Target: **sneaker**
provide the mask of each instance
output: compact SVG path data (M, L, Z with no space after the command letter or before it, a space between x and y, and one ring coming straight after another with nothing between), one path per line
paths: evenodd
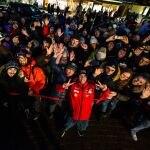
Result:
M8 102L4 102L3 105L4 107L8 108Z
M33 116L33 119L34 121L38 119L39 117L39 113L35 113Z
M64 129L61 133L61 138L63 138L66 133L66 131Z
M84 132L80 130L78 130L78 135L80 136L84 136Z
M49 114L49 119L53 119L54 117L54 115L52 113L50 116Z
M30 111L27 107L24 111L27 118L28 119L29 119L30 113Z
M131 132L132 139L135 141L139 141L138 140L136 133L133 133Z

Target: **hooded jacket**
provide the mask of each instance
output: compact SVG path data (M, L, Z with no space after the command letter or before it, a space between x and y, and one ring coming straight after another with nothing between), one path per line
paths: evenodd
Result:
M35 61L33 60L30 62L32 63L26 66L21 67L22 71L24 72L25 76L26 77L30 80L29 84L29 88L35 92L37 95L40 91L40 90L44 88L46 80L46 77L42 69L38 67L33 66L35 65Z

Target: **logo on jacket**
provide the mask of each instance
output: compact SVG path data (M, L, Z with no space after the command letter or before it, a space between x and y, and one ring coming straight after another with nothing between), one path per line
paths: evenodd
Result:
M74 96L75 97L77 97L79 95L75 93Z
M79 90L78 89L74 89L74 93L79 93Z
M92 89L89 89L88 93L91 94L92 94Z

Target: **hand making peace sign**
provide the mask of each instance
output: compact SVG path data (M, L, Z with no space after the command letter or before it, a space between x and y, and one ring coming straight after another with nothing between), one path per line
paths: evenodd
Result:
M68 87L75 83L75 82L70 83L71 81L71 80L70 78L68 82L63 84L63 88L66 89L70 88Z

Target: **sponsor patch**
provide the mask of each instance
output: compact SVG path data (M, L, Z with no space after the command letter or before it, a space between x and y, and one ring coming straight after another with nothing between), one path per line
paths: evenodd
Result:
M79 95L75 93L74 96L75 97L77 97Z
M89 89L88 93L91 94L92 94L92 89Z
M79 90L78 89L74 89L75 94L76 93L79 93Z

